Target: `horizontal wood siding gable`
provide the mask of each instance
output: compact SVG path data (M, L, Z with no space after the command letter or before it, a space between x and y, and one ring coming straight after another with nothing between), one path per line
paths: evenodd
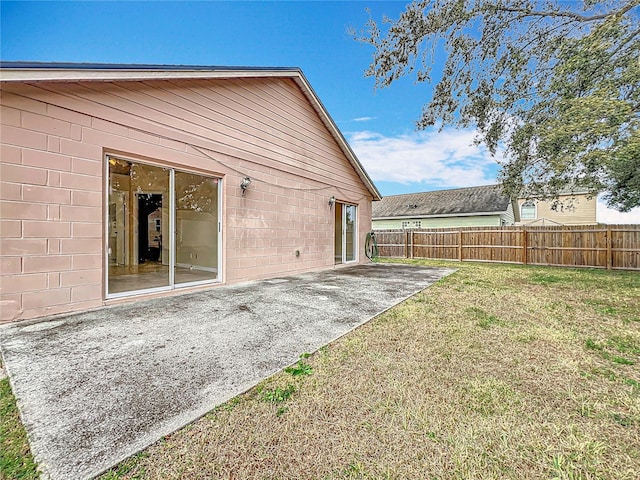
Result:
M320 148L324 151L329 150L336 153L340 150L333 139L319 134L326 131L326 127L318 116L318 112L310 105L306 97L294 83L290 81L290 84L270 84L256 85L256 87L268 102L271 98L270 104L276 108L281 118L288 118L292 111L289 109L290 103L286 100L292 96L297 100L296 106L300 109L293 118L296 122L294 126L296 130L299 130L307 136L315 137L318 139Z
M39 97L45 101L57 103L61 107L67 106L93 116L178 140L196 144L232 156L296 174L321 182L329 182L340 188L364 190L361 180L315 112L303 98L289 95L288 109L297 112L298 117L310 116L307 125L317 124L315 140L323 145L324 151L314 150L309 136L305 136L304 129L295 128L289 129L287 139L266 136L260 126L269 125L272 129L280 116L258 104L259 98L254 95L255 103L237 94L236 101L245 108L235 116L254 122L253 126L228 117L227 126L223 121L225 117L219 116L220 122L212 121L203 115L202 106L199 115L191 111L197 103L192 100L179 106L158 101L165 92L156 87L149 90L153 95L137 91L140 87L113 85L108 88L76 84L70 85L50 85L34 87L30 94L36 96L37 90L41 90ZM216 95L218 81L209 83L210 95ZM293 92L297 91L297 86L287 79ZM225 92L230 92L229 85L225 85ZM246 114L251 111L255 112L251 118ZM300 145L298 152L292 145Z
M326 127L318 119L315 124L307 129L299 118L295 116L295 110L289 107L289 112L280 109L274 105L266 105L264 98L248 93L240 96L237 91L213 86L201 85L189 90L194 94L200 96L200 101L212 108L219 108L219 105L224 105L226 116L230 118L237 117L239 112L244 119L247 128L252 129L251 134L267 142L278 141L280 145L292 149L293 145L300 149L298 154L307 156L311 154L328 159L327 164L336 164L336 158L342 158L343 154L332 138L319 134L326 131ZM269 125L259 120L265 118L270 118ZM287 104L286 99L282 99L281 105Z
M241 92L246 100L258 111L262 111L266 115L276 120L288 122L288 127L300 132L306 139L316 139L321 148L330 148L337 153L341 151L334 142L327 143L326 138L321 132L326 131L326 127L318 117L317 113L309 104L306 98L292 80L280 83L259 81L255 80L240 79L237 84L245 90L233 89L237 92ZM290 101L294 99L298 99L294 104Z
M249 132L251 126L236 119L243 118L236 114L236 118L230 116L226 117L217 112L208 110L199 103L195 103L189 99L182 99L181 103L172 103L177 99L169 96L170 92L159 89L150 89L146 87L133 87L126 85L108 93L124 102L132 102L141 110L147 112L149 117L158 116L166 118L166 124L182 125L182 130L187 131L189 125L196 126L195 131L205 138L211 132L216 140L222 143L242 145L246 150L250 151L248 147L257 143L256 139L262 132ZM286 156L291 153L279 142L273 137L267 147L270 153L280 156ZM258 153L256 150L250 153ZM99 94L99 90L94 91Z
M278 129L282 135L277 136L285 141L280 144L289 148L293 145L300 145L304 147L299 156L289 156L292 160L302 162L302 165L283 160L287 165L305 168L319 168L322 175L335 178L336 171L340 171L342 181L346 172L349 176L351 187L359 188L361 180L353 168L344 169L346 158L325 126L298 87L292 80L275 81L264 79L240 79L221 83L226 95L236 103L236 107L243 106L249 111L256 112L252 115L247 113L245 118L253 118L256 123L256 132L260 134L265 125ZM265 143L273 142L274 138L263 135ZM217 86L209 83L205 88L213 91ZM269 95L265 93L270 90L279 94Z
M281 82L269 82L258 80L239 79L239 84L244 85L246 89L242 92L244 100L249 102L247 106L252 108L260 115L256 120L269 119L269 125L283 125L281 132L285 135L287 145L291 145L293 140L300 142L304 147L304 156L314 153L314 163L319 159L327 172L344 165L342 160L344 155L322 121L318 117L317 113L293 81L289 80ZM349 169L355 186L359 184L360 180L355 170ZM279 94L268 95L268 91L276 92L279 89Z

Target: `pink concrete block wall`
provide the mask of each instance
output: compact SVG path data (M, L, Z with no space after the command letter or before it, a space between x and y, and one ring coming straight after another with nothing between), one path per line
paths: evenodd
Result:
M366 262L362 247L371 222L371 195L321 120L293 81L280 79L244 79L232 81L182 81L183 88L174 82L129 82L117 86L104 83L27 85L3 84L0 142L0 309L3 322L94 308L105 304L104 271L105 154L112 154L139 161L223 178L222 222L222 276L225 284L334 267L334 210L328 206L329 197L358 206L358 261ZM254 180L243 196L239 184L246 174Z
M91 264L76 260L76 253L101 255L102 239L102 186L100 178L95 178L95 172L102 172L102 154L81 160L96 165L93 176L82 175L76 185L65 184L61 181L64 176L76 175L73 170L75 156L60 151L61 141L80 134L81 130L77 125L48 116L45 104L26 102L19 97L4 94L0 133L2 145L0 163L0 219L0 255L2 260L0 275L0 318L3 322L95 307L103 304L101 262ZM84 277L84 282L60 282L64 274ZM85 236L75 234L85 232Z
M334 212L328 204L329 197L339 195L335 189L318 190L318 185L282 172L275 182L268 169L255 165L245 170L253 180L243 197L239 186L242 177L238 175L227 176L226 197L227 214L226 229L227 282L235 282L332 267L334 262L333 242Z

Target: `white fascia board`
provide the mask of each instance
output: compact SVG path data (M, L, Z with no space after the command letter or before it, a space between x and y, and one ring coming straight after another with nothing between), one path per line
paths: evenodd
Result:
M315 92L301 72L295 79L297 83L323 121L323 122L339 145L341 149L355 169L361 179L372 195L374 201L382 200L382 196L353 151Z
M229 78L274 77L288 77L295 78L301 74L296 70L263 70L259 69L253 70L249 69L229 70L137 70L117 69L109 70L71 69L67 70L55 69L15 69L5 68L0 71L0 82L29 82L48 81L53 82L58 81L62 82L77 81L136 81L182 79L206 79Z
M376 217L372 217L372 220L385 220L408 219L417 219L440 218L458 217L479 216L498 216L507 212L505 211L500 211L496 212L477 212L471 213L449 214L422 215L398 216Z
M579 188L575 190L564 191L558 192L558 197L573 197L581 195L588 195L589 191L588 189L583 187L584 188ZM534 200L543 197L543 195L532 195L528 196L524 195L517 196L518 201L525 200L523 201L530 200Z

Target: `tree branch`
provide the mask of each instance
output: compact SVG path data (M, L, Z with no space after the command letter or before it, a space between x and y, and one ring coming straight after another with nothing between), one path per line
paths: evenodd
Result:
M574 12L568 11L557 12L551 11L534 11L516 7L498 6L492 7L492 10L509 13L518 13L523 15L523 17L568 17L580 22L591 22L606 19L616 15L623 15L640 4L639 0L629 2L629 4L619 10L598 15L586 16Z
M640 28L638 28L638 29L634 31L623 40L620 44L616 50L617 51L619 51L628 43L635 37L640 34Z

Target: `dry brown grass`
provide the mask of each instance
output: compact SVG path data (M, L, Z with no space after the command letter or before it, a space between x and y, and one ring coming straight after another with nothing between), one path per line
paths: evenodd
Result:
M640 470L640 274L479 264L453 264L461 270L303 361L314 367L312 374L296 376L283 372L146 450L103 478L258 479L467 479L636 479ZM280 403L267 402L268 392L294 385L296 392ZM413 263L443 265L425 261Z

